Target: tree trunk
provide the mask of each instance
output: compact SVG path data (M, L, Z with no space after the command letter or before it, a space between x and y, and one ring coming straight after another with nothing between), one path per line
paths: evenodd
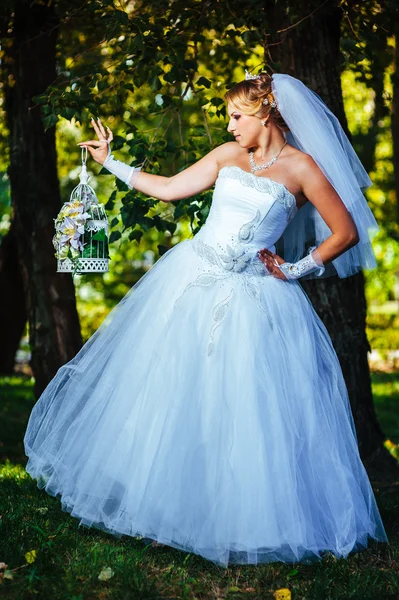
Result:
M375 480L391 479L399 475L398 465L383 445L385 437L378 423L374 409L367 353L371 350L365 332L366 322L366 304L363 273L347 278L332 277L322 280L308 280L301 283L328 330L339 359L347 386L356 427L360 454L370 477ZM269 40L269 46L265 48L266 62L279 63L279 72L294 75L319 94L339 119L344 129L348 133L347 123L344 111L340 75L340 31L341 11L335 3L331 2L321 7L319 0L295 3L295 23L306 17L300 24ZM272 2L269 16L273 21L272 29L276 31L287 27L286 17L280 13L279 5Z
M399 224L399 25L396 26L398 32L395 37L395 50L394 71L392 75L393 98L392 101L391 125L393 145L393 157L394 177L396 197L396 207L397 221Z
M0 248L0 326L1 334L0 357L0 373L3 375L11 375L14 369L16 352L27 321L27 309L22 276L18 260L18 250L14 224L12 223L10 229L2 241Z
M5 103L10 135L10 164L9 171L12 203L19 256L28 303L28 314L31 351L31 366L36 382L35 393L39 395L61 365L73 357L81 346L81 337L72 278L70 274L57 274L52 239L54 232L53 221L61 205L57 172L57 162L54 126L45 131L39 107L34 104L32 97L43 93L56 77L56 46L58 22L53 3L40 3L27 0L16 0L14 6L10 37L5 46L6 53L5 62L6 77Z

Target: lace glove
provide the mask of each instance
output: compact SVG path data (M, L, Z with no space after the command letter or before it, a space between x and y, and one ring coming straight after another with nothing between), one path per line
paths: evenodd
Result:
M314 272L318 271L317 274L319 276L323 274L325 270L323 262L315 246L309 249L309 254L295 263L285 262L278 266L288 280L297 279Z
M141 171L141 167L133 167L126 164L118 160L115 160L113 156L109 146L108 155L104 162L102 166L108 170L111 173L123 181L129 188L129 189L133 189L136 181Z

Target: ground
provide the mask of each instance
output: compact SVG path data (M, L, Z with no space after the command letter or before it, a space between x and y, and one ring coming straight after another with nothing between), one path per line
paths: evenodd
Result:
M399 595L399 484L374 487L375 493L390 543L386 546L372 541L366 551L350 555L348 559L325 558L321 563L310 565L290 565L279 563L260 566L234 566L225 570L197 556L162 546L145 545L139 540L127 538L118 539L97 531L78 527L78 522L61 510L59 501L40 491L23 469L26 462L22 441L28 417L33 404L32 381L24 376L0 379L0 595L15 600L38 600L145 599L245 599L316 600L320 599L397 600ZM373 374L373 388L378 418L387 437L387 445L395 452L399 439L399 372L379 373Z

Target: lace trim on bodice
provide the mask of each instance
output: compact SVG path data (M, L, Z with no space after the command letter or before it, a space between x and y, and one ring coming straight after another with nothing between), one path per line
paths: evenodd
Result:
M259 191L272 194L276 201L282 204L287 212L288 221L290 221L295 215L298 210L295 197L283 184L263 176L257 176L244 170L240 167L234 165L232 166L226 166L221 168L218 175L218 178L230 178L238 180L243 185L254 188Z

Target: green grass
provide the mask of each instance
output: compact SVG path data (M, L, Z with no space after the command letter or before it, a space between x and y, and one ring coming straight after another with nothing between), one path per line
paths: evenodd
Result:
M7 459L11 460L16 463L25 464L26 460L23 445L23 438L29 415L34 403L33 391L33 380L19 377L4 377L0 379L0 463Z
M373 373L373 390L374 402L380 425L388 439L399 445L399 372L391 373L380 372L382 373Z
M399 598L399 489L394 486L374 490L390 542L389 546L372 541L366 551L351 555L347 560L330 557L312 565L288 565L280 563L257 566L235 566L225 569L199 557L166 547L145 546L141 540L126 537L119 539L96 530L78 527L78 521L61 510L59 501L40 491L24 470L25 461L22 441L28 417L33 403L32 382L18 378L0 379L0 438L2 442L0 449L0 561L7 563L6 577L0 587L0 596L20 600L159 599L273 599L275 590L288 587L294 600L332 599L387 600ZM399 374L373 374L377 413L384 430L392 441L399 441ZM106 581L99 580L100 572L110 567L112 577ZM34 562L27 563L26 553L35 551Z

